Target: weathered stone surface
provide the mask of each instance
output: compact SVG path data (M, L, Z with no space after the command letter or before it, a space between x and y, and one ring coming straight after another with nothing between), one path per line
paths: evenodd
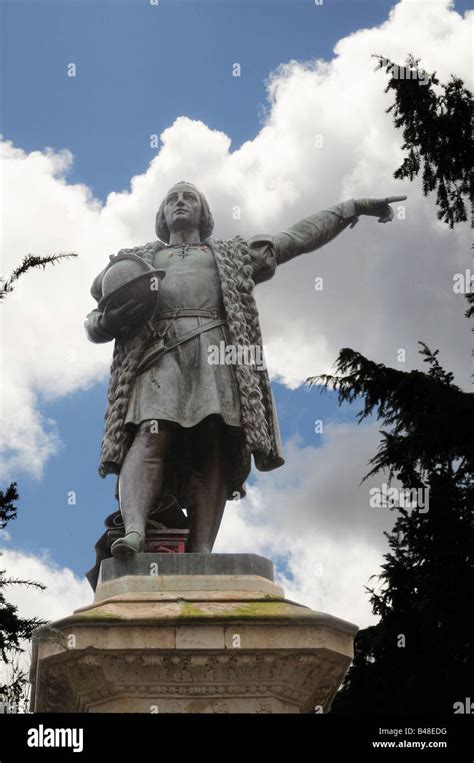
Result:
M283 588L264 578L256 575L214 575L210 576L202 575L128 575L102 583L96 588L94 603L102 602L120 595L121 600L126 600L127 595L137 602L142 596L145 601L155 600L159 601L172 600L176 598L175 594L181 591L182 598L191 601L204 599L208 601L213 599L220 600L225 592L227 598L240 600L251 599L257 594L264 596L282 598L284 595Z
M123 559L110 558L103 561L101 565L98 584L120 577L132 575L150 576L152 569L157 569L159 575L184 575L193 576L197 575L212 576L243 575L257 575L273 582L273 564L270 560L256 554L244 553L240 554L192 553L181 554L159 553L137 553Z
M255 575L202 576L164 576L155 578L155 590L130 591L126 579L145 582L144 575L130 576L98 585L95 602L39 633L33 644L32 681L32 707L35 712L97 712L310 713L318 706L327 711L350 663L357 626L286 600L282 589L268 580ZM116 585L118 593L111 595L110 585ZM271 594L258 590L271 585ZM186 577L188 590L182 589ZM212 579L215 589L208 590Z

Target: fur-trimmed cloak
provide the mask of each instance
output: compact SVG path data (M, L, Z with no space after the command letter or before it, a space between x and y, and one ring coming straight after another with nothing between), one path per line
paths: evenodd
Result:
M243 431L237 437L235 432L229 434L227 442L227 482L229 499L246 496L244 483L250 471L252 454L257 470L268 471L281 466L284 462L275 405L267 370L249 364L236 364L234 368L239 393ZM228 333L231 345L237 348L252 346L255 357L263 357L262 339L257 308L253 294L255 273L260 269L259 280L266 280L274 274L276 266L274 259L256 260L248 245L240 236L228 241L207 239L205 243L210 247L214 255L220 279ZM124 339L116 339L112 361L99 470L101 477L113 473L118 474L134 436L124 425L136 373L135 369L142 355L146 333L143 328ZM176 453L172 451L166 465L163 492L170 492L183 499L187 460L178 442ZM119 254L129 252L139 256L152 267L154 253L164 246L159 240L143 246L120 250ZM102 296L102 273L95 279L91 292L98 302ZM192 369L183 369L183 373L192 372ZM249 357L244 351L242 357Z

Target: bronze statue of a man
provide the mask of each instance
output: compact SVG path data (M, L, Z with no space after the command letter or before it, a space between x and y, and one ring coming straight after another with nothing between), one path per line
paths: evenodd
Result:
M247 242L238 236L228 242L211 238L214 222L205 196L192 183L178 182L166 195L156 214L157 241L119 252L118 257L128 253L143 260L150 268L165 271L166 277L160 282L158 308L151 320L156 347L150 345L150 321L145 320L144 305L136 300L91 311L85 322L88 338L95 343L115 340L99 474L118 473L118 498L126 534L111 546L114 557L144 550L146 520L162 494L173 494L185 510L190 531L188 552L211 553L227 500L245 496L244 483L251 469L251 454L258 470L271 470L284 464L276 412L269 378L264 364L251 361L262 357L262 340L253 286L273 277L277 267L302 254L322 247L349 226L354 227L360 215L377 216L382 223L394 218L390 203L407 197L348 200L302 220L278 235L258 235ZM237 362L211 362L216 347L232 348ZM90 293L102 304L104 269L94 280Z

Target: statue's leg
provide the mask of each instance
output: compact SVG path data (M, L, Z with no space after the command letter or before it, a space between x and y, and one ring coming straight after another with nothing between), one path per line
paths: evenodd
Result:
M186 502L190 532L188 551L196 553L210 553L214 544L222 518L227 498L227 488L225 470L225 440L224 423L220 416L213 415L208 417L199 424L192 433L193 441L193 466L186 490Z
M153 431L152 422L146 421L141 423L121 468L119 479L119 502L125 530L125 536L114 543L111 549L113 555L120 555L143 550L146 524L148 517L160 494L163 482L165 458L174 436L172 425L161 419L158 423L158 432Z

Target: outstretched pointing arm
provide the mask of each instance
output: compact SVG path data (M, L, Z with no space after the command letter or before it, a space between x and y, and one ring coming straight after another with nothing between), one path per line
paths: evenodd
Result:
M275 244L277 265L282 264L301 254L313 251L321 247L333 239L349 226L353 227L357 224L359 215L377 216L382 223L392 221L394 213L389 204L393 202L406 200L406 196L395 196L382 199L366 199L348 200L299 221L287 230L272 237Z

